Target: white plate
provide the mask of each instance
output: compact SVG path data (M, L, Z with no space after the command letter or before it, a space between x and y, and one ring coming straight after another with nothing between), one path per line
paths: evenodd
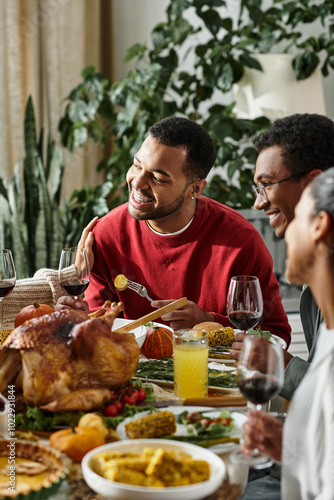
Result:
M211 418L215 418L219 416L222 410L217 410L213 408L203 407L191 407L179 406L175 407L171 406L157 410L160 411L167 410L176 415L178 415L185 411L192 412L200 412L204 414L208 411L207 416ZM126 433L125 426L130 422L149 414L150 411L138 413L132 417L128 417L117 426L116 430L121 440L129 440L129 439ZM242 427L247 418L246 415L238 412L233 412L231 413L235 427L235 430L231 433L231 437L236 437L241 438L242 432ZM232 442L228 443L222 443L211 446L208 449L217 454L226 453L239 446L238 444ZM177 429L175 435L187 435L183 424L177 424Z
M140 348L142 346L146 337L147 332L148 328L144 325L139 327L132 330L136 338L137 342ZM121 318L116 318L114 321L113 326L113 330L115 330L129 324L130 323L134 321L134 320L125 319ZM166 328L172 331L173 333L173 331L169 326L159 323L154 322L154 326L157 326Z
M279 343L282 348L282 349L286 349L287 345L286 341L282 338L273 334L271 334L271 337L275 339Z
M84 478L89 487L98 493L114 499L149 500L177 500L182 498L182 500L198 500L206 497L217 490L226 476L226 467L224 463L220 458L210 451L195 445L173 441L156 439L157 440L139 439L138 440L124 441L110 443L95 449L84 456L81 465ZM91 467L92 459L94 455L102 452L114 451L129 452L137 452L141 453L145 447L155 448L163 448L167 450L176 450L188 453L195 459L208 461L210 468L210 480L186 486L158 488L152 487L135 486L111 481L102 477L94 472Z
M271 337L278 341L278 342L282 348L282 349L286 349L287 345L285 340L277 335L271 334ZM236 333L242 332L242 330L235 330L235 334ZM256 327L255 328L256 330Z

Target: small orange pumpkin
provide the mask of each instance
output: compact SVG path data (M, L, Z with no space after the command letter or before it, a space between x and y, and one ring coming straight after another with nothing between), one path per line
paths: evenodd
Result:
M97 429L93 428L76 427L74 428L69 428L60 430L55 432L50 435L49 440L50 445L57 449L59 449L75 462L80 462L86 453L99 446L105 444L105 439Z
M153 359L158 359L171 357L173 353L173 335L171 331L166 328L160 327L150 327L147 331L146 337L141 349L142 354L148 358Z
M14 320L14 324L15 328L19 326L25 322L25 321L55 312L54 308L46 304L40 304L36 301L32 304L27 306L20 311Z

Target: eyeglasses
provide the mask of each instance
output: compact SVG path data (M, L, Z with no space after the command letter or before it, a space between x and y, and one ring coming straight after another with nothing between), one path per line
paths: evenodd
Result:
M311 170L303 172L300 172L289 177L275 182L267 182L264 184L260 182L258 182L256 186L252 184L252 190L255 197L256 199L260 194L266 203L270 202L266 191L266 187L285 182L305 175L311 171Z

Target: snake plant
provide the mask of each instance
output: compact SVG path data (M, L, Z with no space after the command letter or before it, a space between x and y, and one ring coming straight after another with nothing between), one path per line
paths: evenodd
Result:
M61 206L61 188L64 168L61 149L48 135L46 148L44 152L44 134L42 129L37 140L35 114L32 100L29 96L26 107L24 121L24 143L23 182L21 178L20 165L16 163L12 178L0 178L0 243L2 247L11 248L13 253L18 278L32 276L37 269L44 267L57 268L61 249L65 243L65 232L64 211Z

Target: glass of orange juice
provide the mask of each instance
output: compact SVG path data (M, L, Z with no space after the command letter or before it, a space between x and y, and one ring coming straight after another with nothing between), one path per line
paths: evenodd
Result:
M174 373L174 391L177 397L182 399L187 398L206 397L208 394L208 334L206 331L193 329L182 329L174 332L173 337L173 351Z

